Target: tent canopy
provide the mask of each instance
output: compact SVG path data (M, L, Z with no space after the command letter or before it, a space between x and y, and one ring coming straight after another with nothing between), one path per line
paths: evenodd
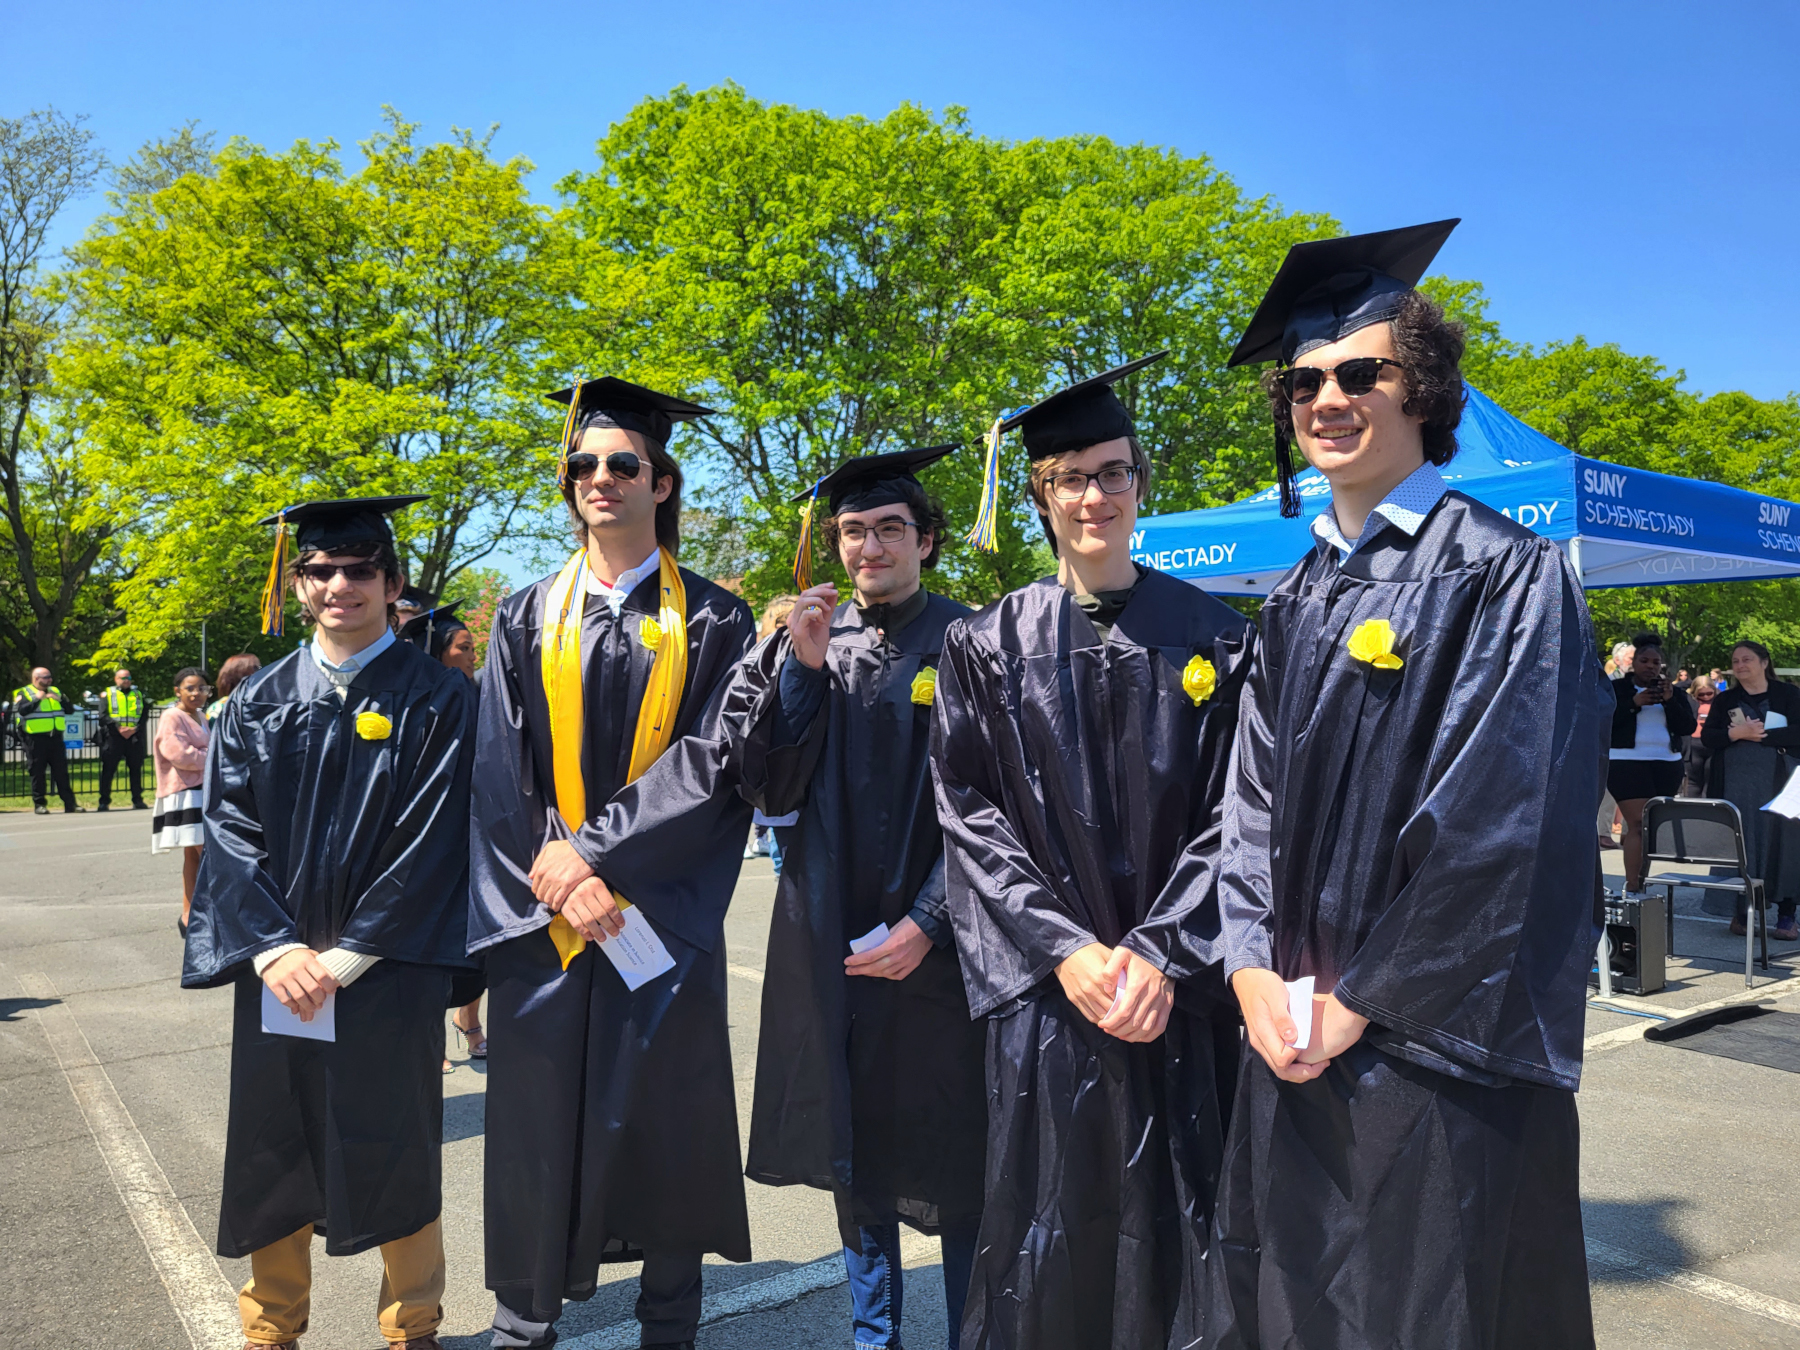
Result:
M1569 555L1588 589L1800 576L1800 506L1731 487L1630 468L1573 454L1469 387L1455 457L1443 471L1450 485L1555 542ZM1298 477L1303 516L1283 520L1275 487L1228 506L1142 518L1131 544L1134 559L1224 595L1263 595L1314 543L1309 523L1330 501L1329 484L1311 468Z

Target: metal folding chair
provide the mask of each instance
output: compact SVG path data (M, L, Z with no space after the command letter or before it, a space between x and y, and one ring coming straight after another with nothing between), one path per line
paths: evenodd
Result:
M1741 815L1733 803L1721 799L1656 797L1645 803L1642 824L1645 871L1654 863L1681 863L1734 868L1733 875L1698 877L1688 874L1666 873L1645 877L1644 887L1663 886L1668 898L1667 943L1670 956L1675 952L1674 923L1674 886L1683 885L1739 892L1746 896L1745 977L1747 988L1753 984L1752 967L1756 937L1761 934L1761 969L1769 970L1769 958L1764 881L1749 874Z

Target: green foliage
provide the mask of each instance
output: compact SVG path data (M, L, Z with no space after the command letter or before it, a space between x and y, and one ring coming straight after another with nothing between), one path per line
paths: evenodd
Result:
M252 609L268 564L270 533L253 522L297 500L405 491L431 493L430 505L396 518L410 578L435 592L507 541L549 529L555 487L546 470L556 422L541 394L554 384L552 341L566 309L566 255L550 214L526 200L524 160L495 161L486 140L461 131L447 144L419 145L415 128L389 113L389 130L363 143L363 168L347 173L330 144L299 143L281 155L235 140L213 157L210 173L159 171L195 160L172 151L145 158L144 191L124 192L82 243L62 284L80 314L80 331L57 358L56 377L85 424L88 461L98 472L85 517L121 525L119 605L131 617L108 633L95 661L160 652L208 618Z

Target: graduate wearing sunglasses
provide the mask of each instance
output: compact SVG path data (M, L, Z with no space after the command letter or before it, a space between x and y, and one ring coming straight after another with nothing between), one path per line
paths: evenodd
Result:
M495 616L481 686L472 827L470 948L487 959L490 1040L485 1201L487 1286L496 1293L495 1346L551 1345L565 1300L593 1297L602 1261L642 1261L637 1310L643 1345L691 1345L700 1318L702 1257L709 1251L739 1262L751 1257L727 1022L724 923L752 813L729 774L720 722L727 682L755 635L745 602L678 565L681 471L666 448L675 423L707 415L709 409L621 380L602 377L550 396L567 404L558 479L579 546L558 572L506 599ZM628 905L666 949L674 966L632 988L602 948L622 933Z
M466 956L467 805L473 752L474 698L468 680L395 637L389 618L404 581L387 514L426 499L410 496L303 503L264 521L278 529L264 602L264 633L280 636L285 626L290 530L299 549L292 590L315 627L310 642L243 681L213 723L203 794L204 849L193 895L182 986L235 985L230 1101L218 1236L219 1255L250 1258L251 1277L238 1300L246 1337L254 1345L289 1346L308 1328L312 1241L317 1230L332 1257L380 1248L383 1276L378 1321L387 1343L435 1348L446 1269L440 1222L443 1012L453 977L471 965ZM333 1036L322 1041L291 1033L319 1023L328 1011ZM274 1001L294 1017L269 1016Z
M1290 441L1330 485L1330 503L1312 522L1317 545L1275 585L1260 613L1261 643L1245 689L1219 885L1223 965L1246 1018L1247 1040L1215 1222L1212 1346L1431 1346L1451 1350L1576 1350L1594 1345L1578 1189L1577 1088L1599 877L1592 816L1600 796L1613 708L1580 586L1558 547L1449 486L1440 470L1453 459L1462 404L1462 332L1415 286L1456 221L1294 246L1231 359L1282 363L1267 381L1284 514L1298 515Z

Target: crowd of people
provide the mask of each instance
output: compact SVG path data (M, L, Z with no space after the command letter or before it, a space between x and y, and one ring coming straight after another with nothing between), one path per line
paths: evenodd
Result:
M1290 1346L1592 1347L1575 1106L1598 900L1594 811L1608 782L1632 804L1667 785L1689 727L1646 643L1609 692L1579 582L1558 548L1446 484L1462 402L1462 332L1415 286L1455 221L1294 246L1231 359L1264 364L1283 514L1298 515L1294 449L1331 484L1312 550L1275 586L1257 621L1130 556L1153 465L1117 385L1157 355L1085 379L995 419L972 544L991 549L1004 520L1001 462L1016 431L1056 571L973 612L927 586L953 525L917 475L956 445L847 460L808 489L790 606L758 628L742 600L679 565L682 477L671 434L707 408L610 376L570 387L557 472L576 546L564 566L499 607L477 681L466 629L406 586L388 518L423 497L306 502L277 514L264 627L281 632L290 595L313 625L310 642L239 683L204 719L205 677L184 670L177 738L158 752L157 818L170 846L197 847L182 984L235 990L219 1253L251 1263L238 1304L250 1346L291 1346L308 1329L311 1253L381 1252L378 1330L391 1345L434 1350L446 1280L439 1177L445 1009L488 1010L483 1243L495 1347L551 1346L567 1301L593 1297L603 1262L636 1261L642 1344L693 1345L707 1257L752 1258L744 1182L817 1187L833 1197L858 1347L903 1344L902 1225L940 1237L949 1347ZM780 841L747 1148L741 1148L728 1027L723 922L755 819ZM1702 737L1724 790L1762 771L1734 754L1782 745L1788 696L1734 656L1735 687L1714 699ZM851 594L811 578L815 541L841 563Z

